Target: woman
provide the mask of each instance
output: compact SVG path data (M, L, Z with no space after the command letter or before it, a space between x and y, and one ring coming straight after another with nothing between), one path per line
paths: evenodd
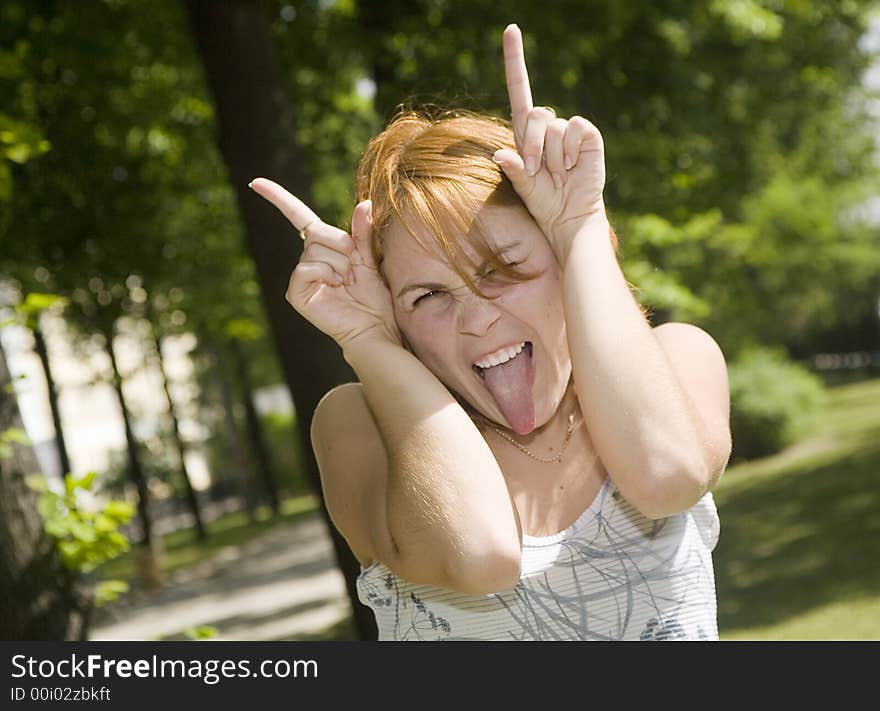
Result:
M710 492L730 456L725 360L712 338L692 325L668 324L652 329L630 292L616 260L616 240L604 212L604 148L597 128L581 117L564 120L545 107L533 107L519 29L511 24L502 38L513 129L496 119L462 112L433 117L405 111L371 142L360 164L351 235L324 223L305 205L270 180L256 179L250 186L284 212L306 241L302 257L292 275L287 298L297 311L338 342L360 381L334 388L313 413L312 436L328 511L363 567L357 585L361 599L375 611L381 639L716 639L717 631L711 552L718 537L718 519Z

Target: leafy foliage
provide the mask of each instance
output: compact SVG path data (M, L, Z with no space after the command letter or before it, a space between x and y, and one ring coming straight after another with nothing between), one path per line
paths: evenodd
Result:
M296 415L289 413L269 412L261 416L262 426L269 448L273 452L277 470L280 476L279 484L290 494L301 494L308 492L308 485L303 474L305 453L301 451L299 440L296 436Z
M97 567L129 550L129 541L118 529L130 520L134 512L133 507L124 501L110 500L99 508L91 509L83 503L83 495L91 491L96 476L93 471L78 479L69 473L65 476L63 494L49 489L43 477L33 478L27 483L40 494L37 509L43 521L44 531L56 542L62 562L72 574L85 574L92 572ZM98 605L111 601L129 588L124 581L106 580L98 583L94 591L94 602Z
M625 272L641 290L641 299L676 320L691 320L715 335L726 354L757 342L784 345L802 355L815 349L834 328L848 329L850 344L879 344L877 327L868 331L880 285L880 236L871 217L859 208L879 189L870 92L861 85L863 72L876 57L863 41L873 3L829 0L731 0L640 3L606 0L554 2L552 13L538 3L499 4L477 0L463 7L443 0L380 3L339 3L319 19L337 32L315 35L316 57L336 52L360 53L377 84L376 109L385 118L401 100L432 101L507 114L499 30L513 20L522 26L536 103L556 106L560 115L583 114L595 122L605 137L608 168L606 199L621 241ZM345 45L352 12L367 32Z
M202 625L188 628L184 632L186 638L194 641L214 638L219 634L219 630L216 627L208 625Z
M810 425L825 400L824 387L821 380L801 366L788 361L781 350L763 348L746 349L729 367L731 406L731 429L734 458L749 459L771 454L791 443Z
M25 431L16 427L12 427L0 432L0 461L6 459L12 455L12 444L29 445L30 441Z
M781 344L797 356L828 348L866 349L880 346L875 310L880 283L880 234L864 204L879 188L870 95L861 84L864 71L876 58L863 39L874 3L857 0L681 0L646 3L617 0L559 0L549 12L541 3L433 0L267 2L277 55L295 108L290 127L299 140L319 215L344 226L351 214L353 168L365 144L401 102L432 102L508 114L501 60L500 31L511 20L522 25L536 102L593 119L605 137L608 167L606 197L621 243L624 271L644 302L673 320L696 322L712 334L730 359L751 343ZM123 314L151 320L161 334L195 331L201 340L241 340L260 386L280 380L253 266L243 253L238 208L216 145L214 112L179 1L105 0L89 3L5 1L0 9L0 273L15 278L25 299L52 292L67 300L66 318L83 334L108 333Z
M65 298L57 295L37 292L30 292L23 301L12 306L13 316L0 322L0 328L15 323L20 324L34 331L38 327L40 314L54 308L64 308L68 302Z

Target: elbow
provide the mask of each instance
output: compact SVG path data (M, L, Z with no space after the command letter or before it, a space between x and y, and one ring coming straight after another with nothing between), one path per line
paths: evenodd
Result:
M657 472L647 479L649 483L639 501L632 504L649 519L662 519L688 510L718 483L727 463L731 449L729 434L726 442L694 456L691 461L680 463L662 472Z
M646 518L654 520L666 518L688 510L698 502L710 488L712 480L718 477L706 467L699 467L688 471L679 469L673 474L651 477L650 485L640 498L632 503Z
M485 555L470 555L466 560L462 559L451 562L447 567L446 575L451 589L468 594L490 594L513 588L520 581L522 554L518 544L505 551L498 551Z
M689 509L699 501L703 494L702 490L683 491L679 490L672 494L658 495L640 503L636 508L647 518L653 520L663 519L680 513Z
M432 546L430 552L424 548L413 548L400 549L390 536L386 547L380 555L380 559L390 561L388 565L396 574L413 583L437 586L465 594L489 594L512 588L519 582L522 556L519 544L501 549L496 546L484 546L479 552L472 550L445 555L440 554L436 546Z

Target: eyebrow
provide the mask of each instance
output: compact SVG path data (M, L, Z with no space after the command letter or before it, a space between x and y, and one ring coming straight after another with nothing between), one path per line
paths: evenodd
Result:
M408 292L421 288L431 291L437 289L444 288L445 284L434 282L426 283L415 283L404 286L397 295L398 299ZM500 256L520 246L521 241L512 242L500 247L496 251L496 255ZM478 275L482 274L485 269L488 265L488 261L484 261L479 267L477 271Z

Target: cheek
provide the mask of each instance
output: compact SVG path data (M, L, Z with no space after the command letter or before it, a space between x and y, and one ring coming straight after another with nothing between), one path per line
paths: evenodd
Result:
M547 269L543 276L536 280L536 288L540 293L540 302L549 320L554 323L564 318L564 306L562 271L555 265Z
M399 312L395 309L395 319L404 339L404 346L432 371L436 374L449 355L443 350L449 348L451 342L437 318L431 319L425 314L421 314L406 312Z
M513 313L521 314L525 318L533 322L536 327L548 326L559 321L564 318L562 285L561 280L555 272L549 271L545 274L532 281L515 284L508 287L501 298L506 308Z
M546 298L545 305L551 318L559 318L564 320L564 298L561 274L554 272L553 276L548 276L548 283L545 290Z

